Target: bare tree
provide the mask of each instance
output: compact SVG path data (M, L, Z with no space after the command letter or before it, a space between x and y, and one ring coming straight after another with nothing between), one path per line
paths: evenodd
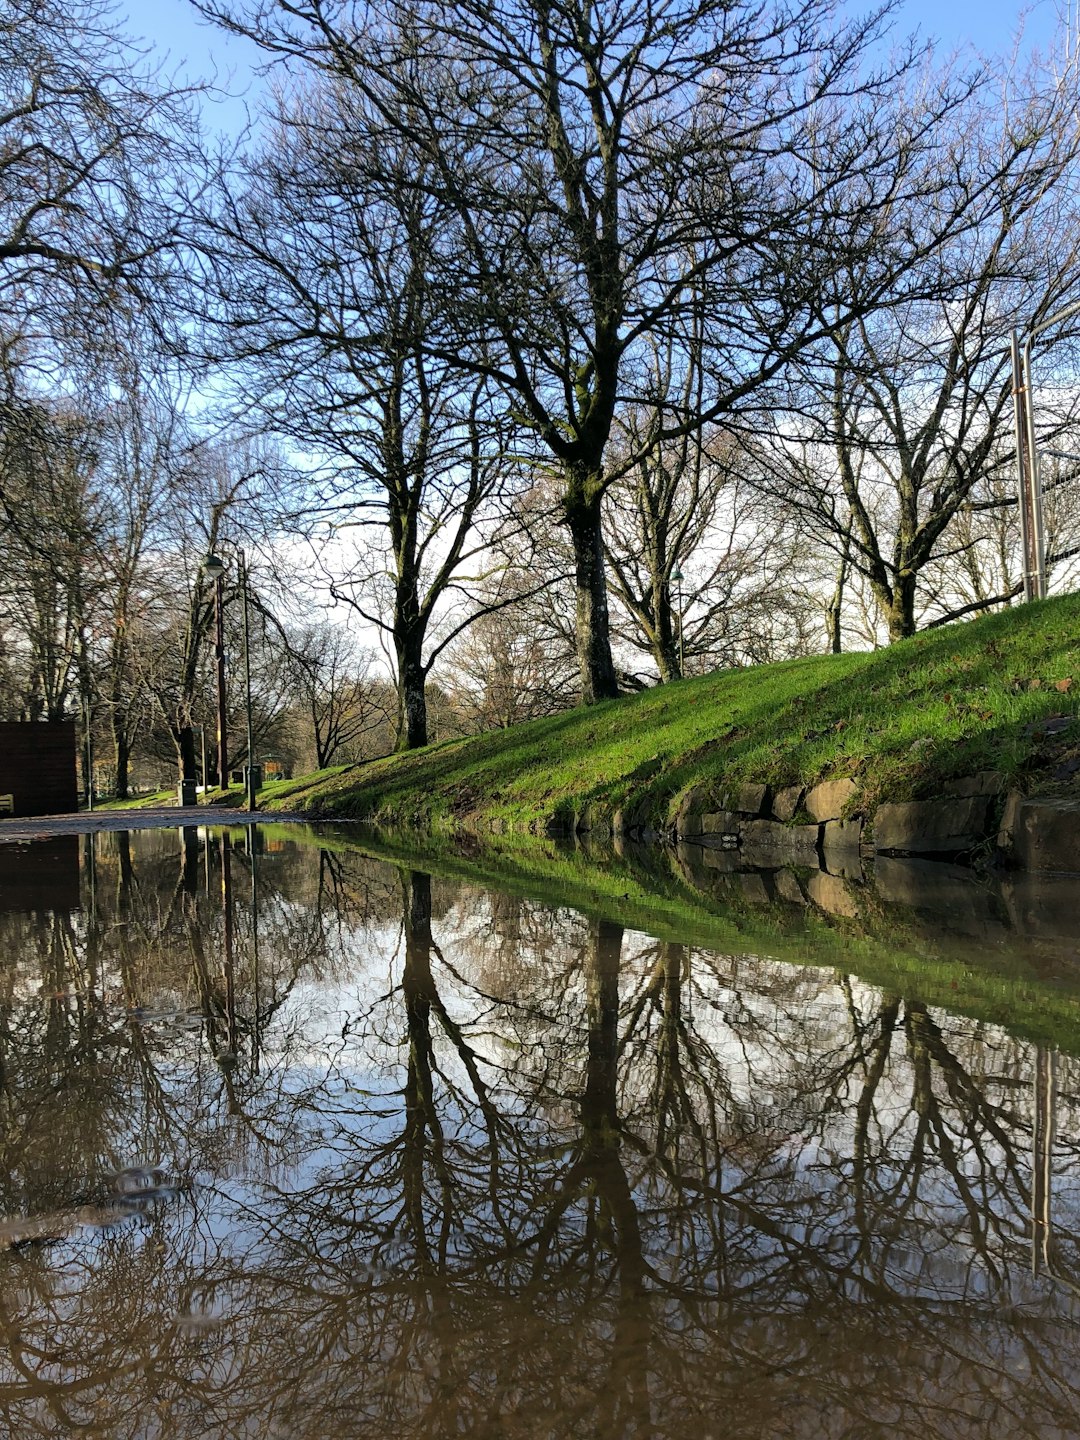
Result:
M327 583L334 599L350 605L363 623L387 634L399 687L399 745L406 749L427 741L425 687L432 665L473 611L459 606L459 621L439 622L468 590L483 547L478 528L511 469L490 406L487 383L434 356L429 339L445 297L439 256L447 206L420 188L427 166L407 138L379 136L358 93L324 80L282 99L269 145L249 165L237 194L213 216L224 357L239 360L235 381L262 419L316 457L315 496L303 516L328 557Z
M867 579L892 640L913 634L922 613L942 620L1007 600L1017 589L1015 568L1006 556L999 589L970 591L971 547L984 541L962 517L970 504L1015 504L1015 496L998 493L1014 469L1009 330L1049 315L1080 293L1080 262L1073 184L1080 143L1074 103L1075 61L1060 74L1034 70L1020 80L1002 76L1002 92L988 89L973 99L952 142L951 209L968 215L962 234L930 244L941 210L918 197L897 205L890 222L907 231L927 234L924 284L908 297L885 296L879 312L835 325L826 344L802 356L789 402L767 448L757 447L755 470L766 486L785 498L844 566L850 565ZM1075 396L1061 388L1039 413L1044 441L1058 440L1075 425ZM856 296L867 281L867 270L853 264L846 285Z
M59 350L108 349L111 319L123 306L140 306L167 328L168 306L158 304L181 273L175 261L189 202L207 181L208 171L185 92L171 89L147 67L117 28L105 0L6 0L0 19L0 349L7 353L16 341L23 358L53 369Z
M714 339L709 391L664 439L730 413L835 323L812 304L843 254L875 244L883 271L911 263L905 245L882 243L883 208L911 176L912 132L898 124L887 96L909 55L874 71L865 58L881 31L881 16L840 28L822 0L762 7L723 0L661 3L516 0L496 10L483 0L439 0L381 7L307 0L257 5L201 0L199 8L276 54L311 65L362 96L390 146L405 142L420 161L404 179L418 198L444 206L450 228L440 252L447 299L428 352L497 384L540 461L560 475L563 519L573 543L578 653L583 697L588 702L616 694L601 529L602 497L617 475L607 452L619 403L641 397L648 370L641 351L651 336L684 333L690 313L703 315ZM920 137L926 138L955 101L948 93L927 109Z
M358 758L360 744L367 738L385 732L393 717L387 714L385 687L371 681L371 657L358 652L341 626L326 621L306 626L287 635L288 663L291 693L301 706L313 740L316 768L323 768L342 760L353 761Z

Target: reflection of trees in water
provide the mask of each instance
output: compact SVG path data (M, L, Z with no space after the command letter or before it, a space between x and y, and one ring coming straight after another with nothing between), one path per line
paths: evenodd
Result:
M227 937L221 915L222 853L210 856L210 894L183 866L152 881L136 859L121 887L102 886L94 943L66 922L32 929L43 986L81 967L84 990L27 1007L9 988L3 1002L4 1159L40 1205L60 1142L48 1142L35 1168L24 1163L15 1116L53 1117L62 1094L97 1066L78 1163L84 1176L138 1138L207 1167L195 1191L113 1231L5 1258L0 1415L15 1434L208 1437L223 1434L478 1436L945 1435L1074 1433L1078 1381L1072 1296L1053 1282L1030 1280L1033 1048L1006 1035L821 973L626 936L617 925L465 888L459 893L351 856L292 855L304 879L280 877L258 857L259 979L254 973L247 850L229 855L236 919ZM1053 1224L1059 1261L1075 1256L1080 1192L1064 1183L1077 1161L1076 1062L1060 1060ZM128 999L149 993L187 998L202 1018L197 1032L129 1024L99 998L119 974ZM318 1037L305 995L316 983L358 1000ZM60 1128L72 1138L78 1105Z

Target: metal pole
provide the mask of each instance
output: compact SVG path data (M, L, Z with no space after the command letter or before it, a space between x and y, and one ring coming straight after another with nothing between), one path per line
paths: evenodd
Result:
M1029 518L1030 514L1027 455L1026 395L1018 329L1013 329L1011 336L1011 348L1013 379L1013 404L1018 506L1021 536L1023 589L1025 603L1034 598L1033 591Z
M248 849L250 866L250 893L252 936L252 987L253 991L252 1060L253 1072L257 1074L259 1069L261 1045L260 981L259 966L259 926L257 872L257 848L258 840L255 826L250 824L247 828Z
M92 812L94 808L93 755L92 728L91 711L89 701L84 697L84 776L87 810Z
M223 789L228 789L228 777L226 685L224 631L224 573L215 577L215 617L216 633L215 656L216 663L218 774L219 786Z
M1029 485L1030 511L1030 536L1032 559L1034 599L1046 598L1045 542L1041 480L1038 454L1036 444L1033 402L1033 379L1031 357L1031 335L1024 343L1023 356Z
M1057 1081L1056 1053L1038 1046L1035 1053L1032 1177L1032 1274L1038 1274L1040 1266L1049 1267L1051 1256L1053 1219L1052 1214L1053 1156L1055 1137Z
M682 578L680 573L680 578L678 582L679 632L679 662L680 678L684 678L685 674L684 663L684 624Z
M240 549L239 554L240 573L243 601L243 636L246 696L247 762L246 782L248 811L255 811L257 807L257 794L255 780L255 767L250 650L248 575L244 552Z

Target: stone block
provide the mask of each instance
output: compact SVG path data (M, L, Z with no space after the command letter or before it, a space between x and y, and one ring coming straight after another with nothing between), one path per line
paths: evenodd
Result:
M823 869L832 875L861 884L865 879L865 874L862 854L859 850L843 849L835 849L823 852Z
M873 873L874 888L880 898L888 903L945 914L954 907L966 908L968 897L973 893L985 902L985 887L971 868L930 861L879 856L875 861Z
M988 796L975 796L881 805L874 816L874 841L877 852L896 852L910 854L961 854L971 851L986 838L990 804Z
M1005 787L1005 777L998 772L985 771L969 777L963 777L945 782L944 789L946 794L963 797L999 795Z
M777 791L773 798L771 810L775 819L784 823L790 823L797 812L805 793L805 786L788 786Z
M855 782L850 779L837 779L823 782L814 787L807 793L804 803L806 810L814 820L823 822L840 818L845 806L852 798L856 792Z
M754 863L771 864L780 863L809 865L816 868L818 864L819 827L815 825L807 826L786 826L770 820L749 820L742 825L740 844L744 858Z
M747 868L747 863L738 848L717 848L705 846L697 850L699 867L712 871L718 871L729 874L738 872Z
M1021 806L1026 798L1020 791L1012 790L1007 797L997 836L997 844L1004 851L1012 853L1015 833Z
M1080 800L1065 798L1043 798L1033 797L1019 802L1013 833L1013 854L1018 864L1027 871L1080 874Z
M737 835L744 822L742 816L726 810L702 814L698 835L704 837L708 836Z
M1069 942L1070 960L1074 962L1076 941L1080 933L1080 887L1072 876L1037 872L1010 876L1002 883L1002 893L1013 930L1023 938L1040 940L1062 938Z
M825 822L822 832L822 846L827 858L830 852L850 851L858 854L861 842L863 826L862 818L856 818L848 820L836 820Z
M1009 932L1004 922L1004 912L992 887L988 888L986 880L969 867L933 860L879 856L874 863L874 890L882 901L912 910L925 922L931 935L950 934L975 938L982 944L998 945L1007 942Z
M708 792L704 786L696 785L690 787L681 799L675 819L675 834L680 837L700 834L702 817L709 804Z
M747 871L740 874L737 882L741 891L743 899L753 905L767 906L772 903L772 897L764 875L754 871Z
M778 898L790 904L805 906L807 902L807 898L795 873L789 869L780 869L775 873L774 884Z
M857 918L859 909L854 890L844 879L819 870L808 878L806 888L809 899L826 913L847 918Z
M767 786L750 783L744 783L729 788L725 795L722 802L726 810L750 817L759 817L766 811L769 798L769 790Z

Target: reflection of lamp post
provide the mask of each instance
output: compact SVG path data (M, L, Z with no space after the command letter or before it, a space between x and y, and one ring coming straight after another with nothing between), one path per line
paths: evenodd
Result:
M669 578L677 584L678 630L678 654L680 679L684 671L683 613L682 594L682 586L683 576L680 568L676 564Z
M217 555L210 553L203 560L203 571L214 584L215 606L215 648L217 711L218 784L223 789L228 788L227 758L227 721L224 631L224 584L225 564Z

